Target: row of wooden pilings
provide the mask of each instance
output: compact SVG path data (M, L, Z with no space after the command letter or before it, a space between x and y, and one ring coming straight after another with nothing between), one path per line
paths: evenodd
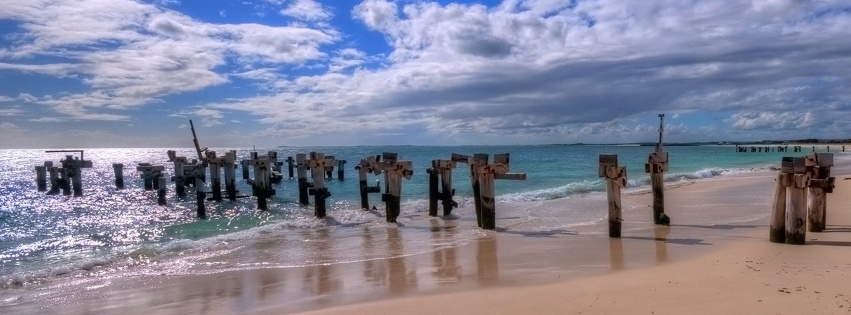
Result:
M218 202L223 201L221 177L223 171L227 199L233 201L239 198L256 197L258 210L268 210L267 199L276 194L276 190L272 188L272 182L279 182L282 177L280 168L283 163L277 161L277 152L271 151L264 155L254 152L250 153L249 159L241 161L243 179L252 185L252 196L238 195L236 188L236 175L237 162L236 151L232 150L219 157L215 151L205 151L201 161L189 159L170 150L166 153L173 165L174 175L169 179L175 184L175 194L181 198L187 195L187 187L195 187L197 214L198 218L206 218L205 201L210 200ZM495 179L526 180L526 173L509 173L509 154L494 154L494 162L490 163L488 154L475 154L470 156L453 153L449 160L432 160L432 167L426 171L429 176L429 216L437 216L437 201L443 201L444 215L449 215L457 203L451 199L455 193L451 183L452 171L458 163L465 163L469 165L478 225L486 229L495 229ZM399 159L396 153L386 152L380 155L368 156L355 166L359 176L361 207L369 210L369 194L382 192L379 184L372 186L367 185L367 174L372 173L379 175L383 173L385 186L381 199L385 204L386 221L395 223L401 211L402 179L411 179L413 172L413 162ZM334 166L338 168L337 176L340 181L344 179L343 165L347 162L319 152L312 152L287 158L289 178L297 176L299 203L305 205L310 203L309 196L314 196L314 215L320 219L326 216L326 201L331 194L325 184L325 178L332 178ZM51 172L51 181L54 187L63 187L64 178L74 178L75 195L82 196L80 168L93 166L91 162L69 156L63 162L64 168L52 168L52 161L45 162L45 166L36 166L38 191L46 190L45 170L49 168ZM136 168L146 191L156 190L158 205L166 205L167 180L165 176L166 166L140 163ZM115 184L118 189L124 189L123 164L117 163L112 165L116 174ZM211 198L207 199L207 193L203 188L209 180ZM253 169L254 178L250 178L249 169ZM308 170L313 181L308 180ZM440 180L442 190L437 189ZM210 175L207 179L207 167Z
M835 178L830 176L830 168L834 165L832 153L812 153L804 157L782 157L781 168L776 178L774 195L772 207L772 216L770 228L770 242L801 245L806 243L806 232L820 232L824 230L826 222L826 193L832 193L834 186Z
M600 154L599 161L598 176L605 178L607 195L609 236L613 238L621 238L622 220L621 189L627 187L627 172L626 167L618 165L618 159L616 154ZM670 225L670 218L664 213L664 174L668 169L668 153L662 150L660 145L657 149L649 155L648 161L645 165L645 172L650 174L652 195L653 199L652 210L652 217L654 224L666 225Z
M789 145L781 146L744 146L736 145L736 152L760 152L758 153L766 152L764 153L773 152L788 152L789 148ZM802 146L792 146L792 152L802 152ZM845 152L845 145L841 146L841 151ZM830 153L830 146L826 146L826 151ZM815 151L816 147L814 145L811 151Z

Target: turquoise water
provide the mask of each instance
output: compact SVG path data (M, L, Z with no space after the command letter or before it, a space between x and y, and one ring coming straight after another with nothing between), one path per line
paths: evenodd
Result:
M548 200L599 196L604 189L603 183L597 176L597 160L600 153L618 153L620 164L627 167L630 186L638 190L650 183L642 167L653 147L625 146L474 146L442 147L428 146L276 148L280 161L299 152L317 151L347 160L345 181L329 180L328 219L313 218L313 206L298 205L296 180L286 179L273 187L278 191L270 202L268 211L258 211L253 197L207 204L208 219L196 220L194 197L191 187L186 198L178 199L169 185L168 206L157 206L155 192L145 192L135 166L140 162L165 165L168 174L172 169L164 149L89 149L84 156L93 161L93 168L83 170L84 197L50 196L36 191L34 167L50 159L56 166L63 155L36 150L0 150L0 288L22 288L56 281L140 274L197 274L249 268L276 268L376 259L427 252L439 247L461 245L482 233L469 213L454 214L452 218L464 227L450 243L435 244L430 240L427 219L427 170L432 159L448 159L451 153L511 153L511 171L527 173L527 181L496 181L497 202L519 204L511 214L498 211L497 225L503 231L514 229L533 231L560 229L601 220L605 214L571 208L545 209L546 215L558 218L540 223L541 203ZM670 154L670 167L665 181L673 182L768 170L786 155L800 156L805 153L738 153L730 146L677 146L665 148ZM398 224L385 223L379 196L371 195L371 204L379 206L377 211L359 210L357 174L353 166L362 158L384 152L397 152L400 158L414 163L414 177L402 183L402 214ZM404 231L404 252L364 251L361 244L364 234L387 230L389 225ZM472 205L468 168L461 163L453 177L456 199L462 208ZM115 190L112 163L123 163L126 189ZM333 249L312 247L311 240L333 237L336 245ZM250 150L237 148L240 160L247 158ZM244 194L251 190L246 183L239 181L238 188ZM194 156L193 150L183 149L178 155ZM264 247L265 242L274 240L276 246ZM229 148L213 148L221 155ZM383 178L370 175L370 182Z

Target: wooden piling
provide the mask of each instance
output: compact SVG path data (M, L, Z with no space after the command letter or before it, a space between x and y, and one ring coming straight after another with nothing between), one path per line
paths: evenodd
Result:
M653 195L653 216L655 224L661 224L660 218L664 211L664 173L660 172L651 173L651 187Z
M292 156L288 156L286 160L288 167L288 178L292 179L293 177L294 179L294 165L295 161Z
M177 161L177 159L174 163L174 174L173 180L175 183L175 193L177 197L182 198L186 196L186 184L184 181L184 172L183 167L184 169L183 161Z
M807 190L807 210L808 232L823 232L826 222L826 193L832 192L835 178L830 176L830 169L833 165L833 153L812 153L805 158L806 171L811 176Z
M243 180L247 180L250 178L249 173L249 166L248 168L250 161L248 160L243 160L241 161L242 171L242 176Z
M47 170L46 166L37 166L35 167L37 178L37 191L42 192L47 191Z
M484 229L496 229L495 204L495 198L494 175L493 173L485 169L489 167L486 165L479 168L478 172L481 201L481 227Z
M342 181L342 179L343 181L345 176L344 165L348 162L345 160L337 160L337 168L338 166L337 175L337 179Z
M307 161L306 154L300 153L296 155L297 170L298 180L299 203L303 205L309 204L309 200L308 189L310 186L307 180L306 175L306 166Z
M452 170L455 166L454 164L459 160L463 158L463 161L468 161L468 157L454 154L452 160L443 162L449 165L439 168L439 174L441 185L440 197L443 210L443 216L447 216L451 214L453 208L457 207L457 203L453 200L454 190L452 187Z
M49 175L51 187L47 194L48 195L58 195L61 188L61 180L59 176L59 169L51 165L48 168Z
M601 154L599 157L599 163L598 176L604 177L606 181L607 193L609 236L613 238L617 238L621 237L622 217L621 189L626 187L627 180L625 167L618 167L617 155L613 154Z
M197 213L197 217L200 219L206 219L205 203L206 195L204 191L204 184L202 178L199 176L195 178L196 199Z
M432 160L432 168L427 169L428 178L429 196L429 205L428 210L429 216L433 217L437 216L438 208L438 191L439 187L438 183L439 179L439 172L435 165L437 164L438 160Z
M211 191L212 195L212 199L217 202L222 202L221 179L220 180L221 173L221 167L224 163L224 158L218 158L215 151L206 151L206 161L209 166Z
M326 217L326 200L330 195L327 188L325 186L325 176L323 176L328 166L334 163L333 157L326 158L323 153L317 152L310 152L310 160L308 161L310 168L313 173L313 187L310 191L314 196L314 209L315 207L314 215L318 218L322 218Z
M807 188L807 194L806 198L807 204L808 231L813 232L822 232L825 227L824 215L826 211L825 196L824 188L816 186L811 186ZM811 181L817 181L822 182L826 180L817 179Z
M226 188L226 193L229 200L234 201L236 200L235 168L236 168L236 150L231 150L226 153L224 159L224 179Z
M165 206L166 204L166 195L167 187L166 180L164 176L161 176L157 178L157 179L159 183L158 187L159 187L157 194L158 205Z
M487 154L478 153L470 157L468 163L471 170L471 180L474 199L474 207L477 219L477 225L482 228L482 209L480 176L478 175L479 167L480 165L488 163L489 155Z
M368 193L380 193L380 186L368 186L367 179L367 175L371 172L378 176L382 171L378 162L381 156L371 156L361 160L359 164L354 168L358 171L360 192L361 208L367 210L369 209Z
M776 243L785 243L785 232L787 188L791 182L792 174L785 172L781 165L781 172L779 172L775 180L775 189L772 201L772 215L770 227L770 241ZM789 158L784 158L784 162L789 159L788 163L791 163L791 157Z
M793 158L794 172L791 185L787 190L786 220L785 225L786 231L785 240L787 244L805 244L806 238L806 189L810 175L805 173L804 158Z

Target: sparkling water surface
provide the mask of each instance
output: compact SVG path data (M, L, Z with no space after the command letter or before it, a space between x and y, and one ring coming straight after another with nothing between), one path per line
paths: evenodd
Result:
M208 218L202 221L195 217L195 197L190 187L185 198L176 198L173 184L169 182L167 206L157 206L155 191L145 191L135 166L142 162L166 166L167 177L173 169L166 155L167 148L111 149L85 149L85 158L93 161L93 168L83 170L84 197L50 196L36 190L35 167L48 160L57 165L64 153L47 153L43 150L0 150L0 287L9 289L63 279L80 279L141 274L194 274L256 268L278 268L339 263L412 255L465 244L486 232L476 228L475 217L453 215L457 223L451 230L451 237L433 237L434 228L427 217L427 169L433 159L448 159L451 153L510 153L511 172L526 172L527 181L496 181L498 226L504 229L536 232L560 229L597 222L605 217L605 212L591 213L579 206L564 208L551 206L551 200L581 197L577 204L603 201L604 183L597 176L598 154L617 153L620 164L627 167L630 189L647 189L649 180L642 167L652 147L626 146L581 146L544 145L540 146L426 146L279 148L257 149L262 154L270 150L278 151L279 162L294 154L316 151L347 160L345 180L329 180L328 218L313 218L313 205L303 206L297 203L297 181L287 178L273 187L278 193L269 201L269 211L257 211L255 198L206 203ZM688 181L724 175L768 170L787 155L800 156L806 153L737 153L732 146L675 146L665 148L670 154L670 167L666 182ZM383 206L378 195L371 195L370 203L378 210L360 210L357 175L354 166L360 159L383 152L397 152L400 158L414 163L414 176L402 185L402 214L397 225L384 222ZM453 175L453 183L460 208L472 205L469 171L465 164L459 164ZM116 190L112 163L124 163L125 189ZM228 150L236 149L239 159L247 159L251 149L212 148L221 155ZM243 195L251 191L237 169L238 189ZM191 149L179 149L178 154L193 158L196 153ZM386 237L389 229L405 231L395 238ZM370 183L384 177L370 175Z

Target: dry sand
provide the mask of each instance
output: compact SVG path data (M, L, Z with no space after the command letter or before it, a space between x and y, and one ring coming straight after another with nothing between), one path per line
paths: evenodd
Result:
M800 246L769 243L766 224L742 234L733 233L719 239L719 246L713 246L712 250L696 253L694 257L657 265L630 269L543 285L520 287L501 287L449 294L409 297L321 310L310 314L384 314L393 313L416 314L689 314L851 314L851 209L848 205L851 198L851 182L842 179L848 176L838 175L835 193L828 195L828 225L823 233L807 233L807 245ZM687 188L713 190L712 185L723 184L726 180L713 183L700 183Z

